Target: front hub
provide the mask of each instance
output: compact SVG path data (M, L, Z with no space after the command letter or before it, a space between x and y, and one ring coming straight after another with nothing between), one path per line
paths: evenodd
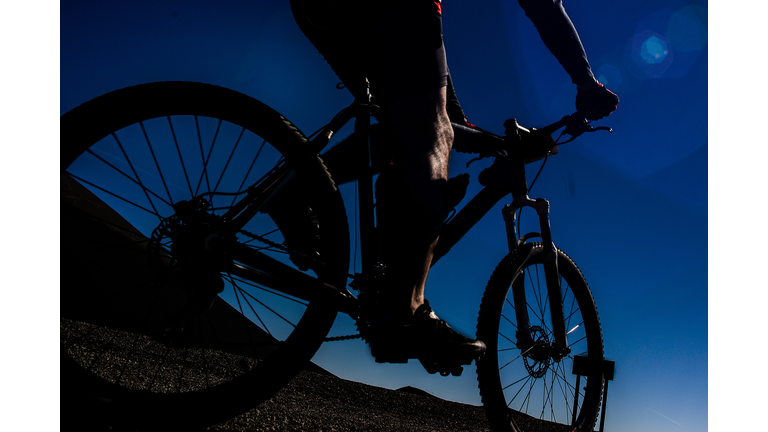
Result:
M549 351L551 344L547 335L539 326L532 326L529 330L531 339L533 343L532 345L523 356L525 366L531 376L535 378L540 378L545 375L552 361Z

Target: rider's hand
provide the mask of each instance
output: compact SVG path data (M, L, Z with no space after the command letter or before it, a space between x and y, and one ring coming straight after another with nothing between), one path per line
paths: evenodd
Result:
M619 100L618 96L606 88L601 84L596 81L585 86L579 86L576 101L576 108L579 113L589 120L598 120L611 114L617 107Z

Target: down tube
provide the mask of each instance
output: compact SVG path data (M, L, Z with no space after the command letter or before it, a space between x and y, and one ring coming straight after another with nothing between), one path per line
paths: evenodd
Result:
M431 266L434 266L440 258L447 254L454 245L494 206L510 192L499 186L493 185L484 188L448 223L443 227L440 236L433 258Z

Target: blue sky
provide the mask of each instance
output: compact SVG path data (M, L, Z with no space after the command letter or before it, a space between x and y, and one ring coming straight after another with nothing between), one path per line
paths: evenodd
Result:
M603 326L606 358L616 361L616 377L610 386L605 430L640 431L700 431L708 429L708 342L708 108L708 5L705 1L660 0L624 2L590 1L564 3L580 34L596 76L621 97L618 112L595 125L610 125L615 133L591 134L561 148L561 154L549 160L531 195L545 197L552 202L552 225L556 243L575 260L591 285ZM307 134L315 130L352 100L348 93L334 89L338 79L296 27L286 1L204 1L123 2L70 1L61 3L60 64L60 114L98 95L130 85L163 80L203 81L231 88L259 99L283 114ZM445 41L451 70L461 104L472 122L500 134L504 120L515 116L525 126L544 126L573 111L574 85L547 50L515 1L460 2L448 0L443 4ZM504 226L496 208L432 271L426 294L436 311L457 329L473 335L482 292L494 267L505 254ZM361 341L325 344L314 358L317 363L341 377L391 388L412 385L449 400L480 404L473 367L458 379L427 375L418 363L406 365L377 365ZM475 180L485 161L464 169L468 156L454 155L451 174L471 173L470 193L480 189ZM332 333L347 334L352 322L340 316Z

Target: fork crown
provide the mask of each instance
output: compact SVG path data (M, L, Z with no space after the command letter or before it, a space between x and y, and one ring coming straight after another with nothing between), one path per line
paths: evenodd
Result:
M554 246L552 239L551 228L549 218L550 205L549 201L543 198L532 199L525 195L514 197L513 202L505 206L502 210L502 215L506 225L507 231L507 238L510 252L513 252L529 239L535 237L541 238L546 251L554 251ZM540 232L531 232L523 235L517 232L517 228L516 223L518 210L524 207L531 207L536 211L539 217Z

